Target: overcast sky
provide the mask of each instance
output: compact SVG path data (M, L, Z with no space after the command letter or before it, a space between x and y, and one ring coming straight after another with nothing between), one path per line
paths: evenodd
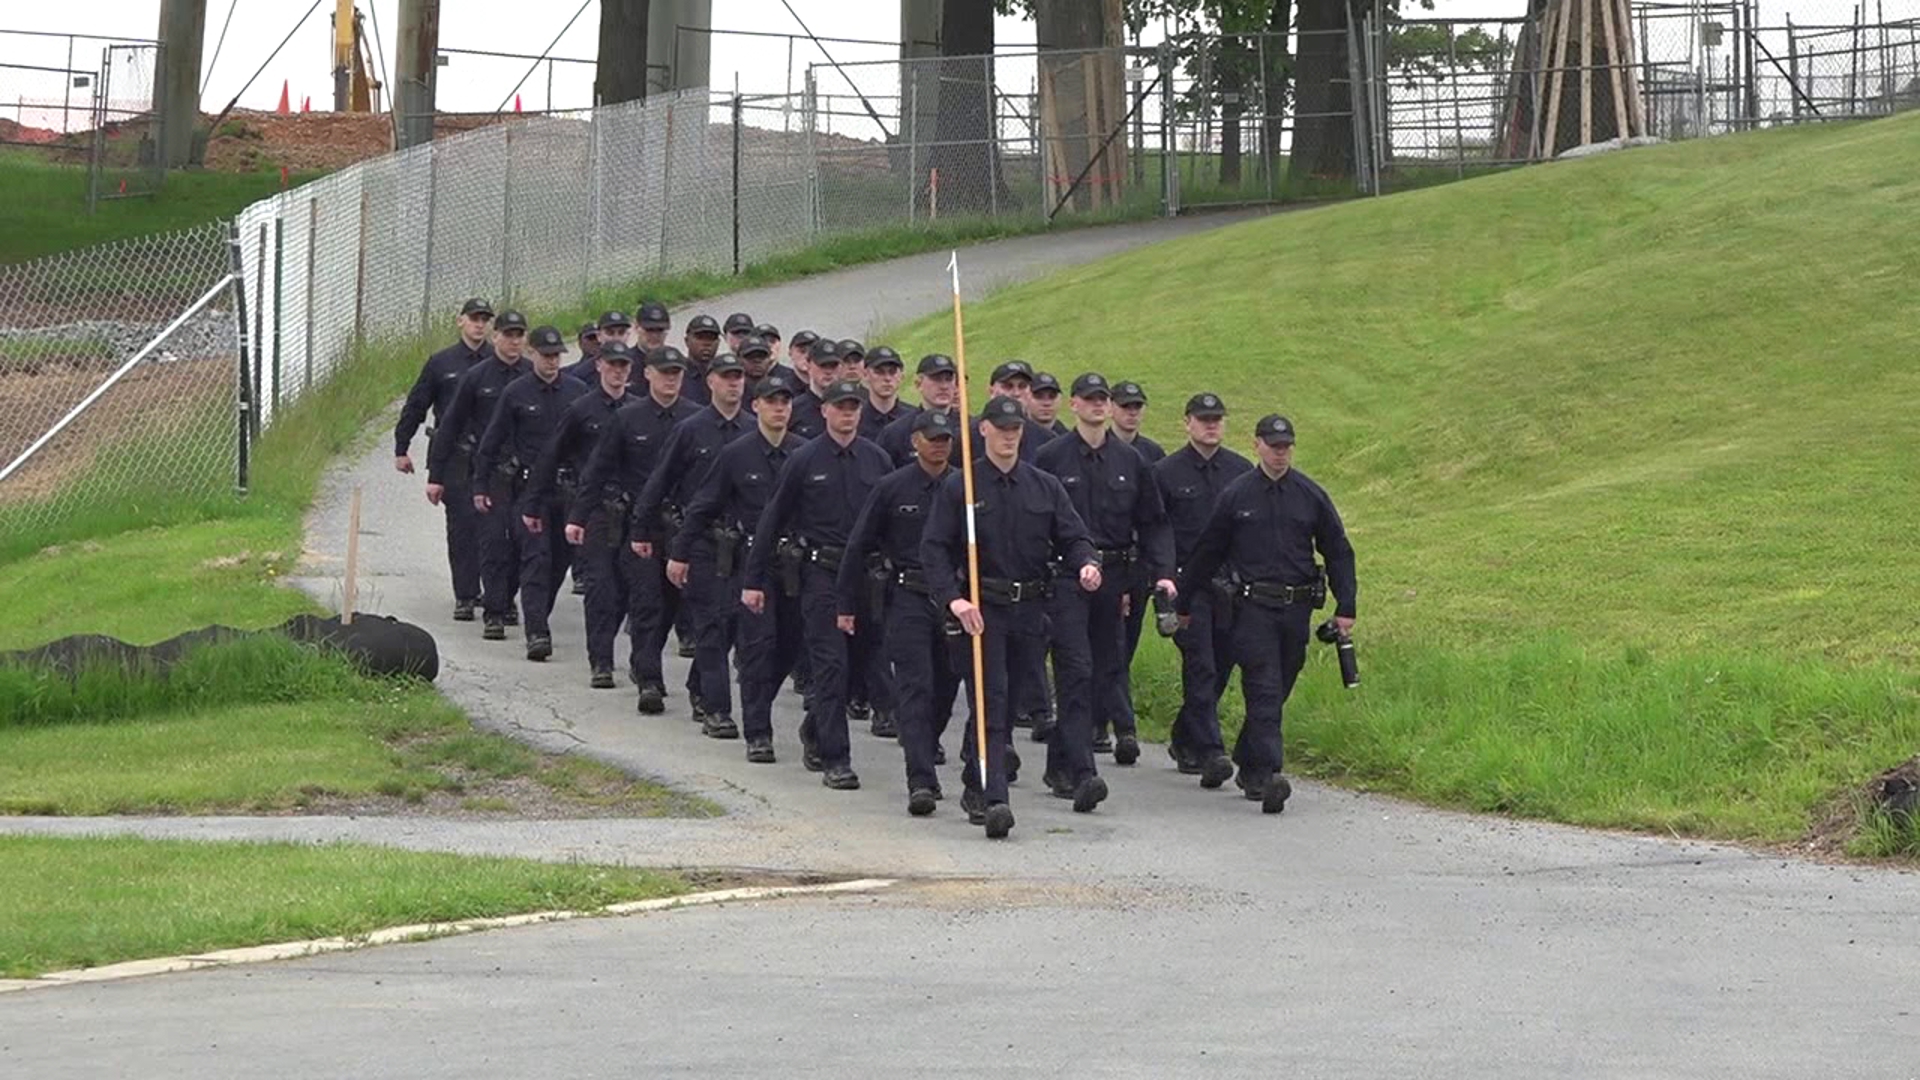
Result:
M307 96L319 110L330 107L332 95L330 21L334 0L325 0L251 86L242 87L313 0L239 0L219 44L231 0L208 0L203 110L217 112L238 92L241 107L272 109L286 81L295 107ZM570 29L560 32L579 7L578 0L443 0L441 46L538 55L560 34L553 55L591 59L597 49L598 0L590 0ZM121 34L135 39L156 37L159 0L62 0L58 4L8 0L0 6L0 29ZM747 92L778 92L789 84L798 88L808 64L824 60L811 42L721 34L714 39L710 82L717 88L732 88L736 74ZM455 55L441 73L439 104L445 110L491 110L507 99L529 62ZM898 0L789 0L795 12L819 36L898 40ZM716 29L801 33L801 27L779 0L713 0L713 23ZM34 105L63 98L64 77L0 67L0 115L13 119L24 97L27 122L34 121ZM0 34L0 63L67 67L66 41ZM590 105L592 70L587 64L557 64L551 99L558 109ZM358 0L380 40L387 73L392 71L398 0ZM1437 12L1465 18L1520 13L1525 0L1439 0ZM897 57L897 45L828 44L834 58L843 63ZM546 108L548 83L544 66L519 91L525 109ZM1034 42L1034 27L1017 19L1001 19L996 34L1003 45ZM72 67L88 71L98 68L102 41L78 44ZM75 127L85 127L83 112L75 114ZM42 112L43 126L59 126Z

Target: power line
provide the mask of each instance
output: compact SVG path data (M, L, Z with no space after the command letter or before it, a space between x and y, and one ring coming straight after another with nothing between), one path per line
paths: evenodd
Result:
M211 75L218 60L237 5L237 0L230 0L229 10L225 19L212 56L206 67L202 84L199 89L199 94L204 95L207 87L210 83Z
M385 63L385 55L377 17L378 3L369 3L368 8L372 23L376 47L375 52L380 71L381 82L391 97L392 87L388 79L387 67Z
M495 109L494 113L500 113L538 67L541 62L546 59L565 34L593 0L583 0L582 5L549 44L535 59L533 63Z
M782 4L828 61L842 76L859 99L871 119L880 130L886 141L892 141L893 137L871 103L839 63L827 50L819 37L815 35L787 0L781 0Z
M210 130L217 130L220 125L236 106L239 99L266 69L319 7L322 0L315 1L296 22L286 35L215 118L210 126Z

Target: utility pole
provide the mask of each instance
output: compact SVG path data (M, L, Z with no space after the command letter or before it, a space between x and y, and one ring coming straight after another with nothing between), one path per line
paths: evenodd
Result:
M649 86L651 90L676 90L709 85L711 35L704 31L711 26L712 0L652 0L646 50Z
M646 62L651 47L649 9L663 6L660 0L602 0L595 89L595 105L607 105L642 99L648 94L649 83Z
M396 84L393 95L398 146L402 149L431 142L433 135L440 13L440 0L399 0L399 26L396 61Z
M166 168L179 168L190 164L199 116L199 89L206 24L206 0L161 0L158 37L161 50L160 63L155 75L154 106L160 113L161 127L160 155Z

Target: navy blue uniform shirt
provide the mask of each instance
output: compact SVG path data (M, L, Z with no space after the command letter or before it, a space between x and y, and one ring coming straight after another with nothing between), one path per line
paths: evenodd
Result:
M975 468L975 515L980 575L985 578L1027 582L1044 580L1054 576L1049 563L1057 556L1074 572L1096 560L1085 526L1056 478L1022 461L1005 473L990 462ZM965 595L966 539L963 478L956 469L950 473L931 504L921 547L921 562L932 596L944 608Z
M751 534L791 458L807 444L788 431L777 444L769 441L756 424L724 448L686 510L683 526L669 543L669 558L679 561L690 561L695 550L710 543L709 530L718 523L746 535Z
M865 559L876 551L896 569L921 570L920 548L930 505L952 467L931 475L917 462L888 473L873 489L850 534L836 584L840 597L840 614L851 615L859 611Z
M611 397L600 387L597 376L587 392L574 399L564 412L554 436L529 470L527 486L522 498L522 513L532 516L553 497L558 475L563 471L570 474L575 483L576 499L585 467L605 428L611 423L615 413L631 396Z
M654 539L649 532L661 521L660 513L662 506L671 505L684 511L704 484L713 465L726 445L757 428L757 419L743 407L729 419L710 406L699 410L677 424L669 434L651 474L632 508L632 520L647 526L641 535Z
M894 467L874 443L856 435L844 448L830 436L822 435L803 446L789 461L754 530L754 542L748 558L744 588L765 589L770 578L773 549L781 536L801 537L811 546L844 547L861 508L874 488Z
M492 344L483 341L478 349L469 348L463 339L429 356L405 400L395 430L395 457L408 455L412 439L431 411L437 427L445 427L459 377L479 361L493 358Z
M500 401L473 457L473 485L475 493L503 498L507 491L497 483L495 466L516 462L523 476L539 458L557 432L563 415L575 399L590 392L579 380L557 373L550 382L532 374L516 380L501 394Z
M1182 611L1190 596L1189 588L1204 588L1223 564L1245 581L1287 585L1307 585L1318 581L1314 556L1316 548L1326 565L1329 589L1336 600L1335 615L1354 617L1357 595L1354 553L1331 499L1319 485L1294 468L1273 481L1257 466L1228 483L1221 493L1178 584Z
M1077 433L1056 438L1039 449L1033 464L1058 478L1086 526L1094 546L1103 549L1139 548L1138 556L1150 580L1171 577L1174 572L1173 543L1159 489L1136 450L1108 434L1099 447L1092 447Z
M1210 516L1218 496L1228 483L1254 467L1247 458L1223 447L1217 448L1211 457L1202 457L1189 443L1152 467L1153 474L1160 489L1173 532L1176 565L1183 567L1190 561L1194 547Z
M610 491L638 498L649 478L673 428L699 409L680 397L664 406L649 393L629 394L627 402L617 409L590 457L580 484L581 493L569 516L571 523L582 525ZM648 535L643 529L637 536Z
M456 450L464 444L472 450L490 425L501 396L509 385L531 371L531 364L524 359L509 365L496 356L484 363L476 363L458 378L449 409L440 419L429 457L428 481L445 485L449 481L448 468ZM450 478L463 483L470 478L462 476Z

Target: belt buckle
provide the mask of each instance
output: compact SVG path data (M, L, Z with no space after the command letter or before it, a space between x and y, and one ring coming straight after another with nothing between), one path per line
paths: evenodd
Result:
M1024 602L1025 582L1016 581L1011 583L1008 602L1012 604Z

